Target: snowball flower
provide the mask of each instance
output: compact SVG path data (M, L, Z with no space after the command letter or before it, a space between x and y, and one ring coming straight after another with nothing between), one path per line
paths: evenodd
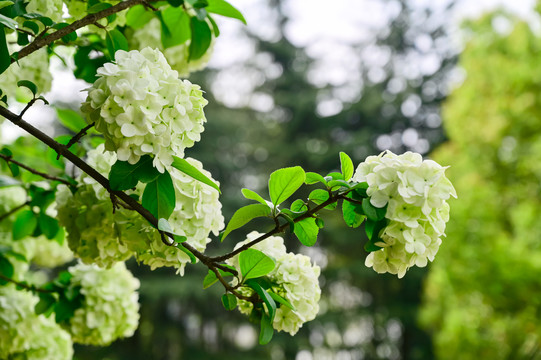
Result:
M321 293L318 281L321 269L316 265L312 265L310 258L306 255L287 253L282 237L272 236L251 247L258 250L275 259L276 263L275 269L266 276L273 284L272 291L289 301L295 309L295 311L283 305L278 308L273 323L273 328L279 331L285 331L292 335L296 334L305 322L313 320L319 311L319 301ZM252 303L239 299L238 306L240 312L249 315L253 307ZM247 239L235 246L237 248L263 235L254 231L247 235ZM235 266L240 273L238 255L226 261L231 265ZM253 294L253 290L242 286L241 291L244 295L249 296Z
M96 263L101 266L109 267L134 255L141 262L148 265L153 269L165 266L174 267L182 274L186 263L191 261L186 254L174 246L167 246L162 242L160 234L142 217L136 212L121 208L112 213L112 205L109 195L105 189L86 174L82 174L79 180L82 184L74 195L67 187L60 186L57 192L58 216L61 224L67 228L69 247L86 263ZM216 236L224 226L224 220L221 210L218 191L188 176L173 168L169 168L175 190L176 203L174 211L168 220L174 232L187 237L187 242L200 251L204 251L211 231ZM87 153L87 163L106 177L117 158L113 153L105 152L104 146L101 145ZM205 170L199 161L187 157L189 163L211 179L211 174ZM127 192L139 196L143 195L144 184L139 184L134 191Z
M359 165L352 179L357 182L368 182L367 193L373 206L381 208L387 205L386 216L389 224L378 234L383 241L376 243L383 249L369 253L364 264L379 273L388 272L403 277L408 268L414 265L424 268L428 261L433 261L441 243L441 237L445 235L445 225L449 218L449 206L446 201L452 196L456 198L455 189L445 175L445 168L430 160L423 160L420 154L408 152L398 156L387 150L378 156L371 156Z
M214 40L211 44L209 48L201 58L194 60L189 60L189 49L191 40L189 39L183 43L164 49L161 40L161 25L159 19L155 18L147 23L144 27L137 29L129 39L133 43L136 48L142 49L146 47L158 47L163 53L170 65L172 69L177 71L181 77L188 77L191 73L206 67L212 55L214 46Z
M54 317L47 318L42 315L35 315L34 308L39 299L30 292L25 290L16 290L15 285L0 286L0 359L7 359L59 360L71 360L73 355L72 341L70 335L54 322Z
M72 277L71 284L81 287L81 293L84 297L82 306L75 311L73 316L65 326L72 336L74 342L91 345L107 345L119 338L132 336L138 326L139 314L138 294L136 291L139 287L139 281L126 268L124 263L121 262L109 269L104 269L94 265L79 264L68 269Z
M140 51L117 51L116 56L116 63L107 63L97 71L98 79L88 90L87 98L81 109L88 114L91 120L95 122L95 128L105 136L105 149L116 152L118 159L134 164L144 155L154 156L153 164L162 174L173 161L173 155L183 157L185 148L193 146L195 142L200 140L200 135L204 129L203 125L206 119L202 109L207 103L199 86L178 78L178 73L171 68L161 52L147 47Z

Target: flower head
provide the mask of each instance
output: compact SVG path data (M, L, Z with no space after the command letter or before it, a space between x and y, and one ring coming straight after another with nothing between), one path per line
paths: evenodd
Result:
M204 129L203 125L206 121L203 108L207 103L199 86L178 78L178 73L171 68L161 52L148 47L138 51L118 51L115 55L117 63L107 63L98 70L98 79L88 90L87 99L82 108L96 124L96 129L105 136L105 149L116 152L118 159L135 164L144 154L154 156L153 164L161 173L173 162L173 155L183 157L185 148L193 146Z
M421 267L426 266L428 260L432 261L441 243L441 237L445 235L445 224L449 218L449 206L446 201L452 196L456 198L456 193L452 185L445 175L445 168L430 160L423 160L420 154L409 152L398 156L388 151L382 153L378 156L371 156L359 165L353 177L354 181L368 183L367 193L370 198L371 204L380 208L388 205L385 216L388 220L388 225L378 234L383 241L378 243L383 248L371 253L367 256L365 264L379 273L388 272L403 277L408 268L414 265Z
M139 287L139 282L126 268L124 263L120 262L109 269L104 269L94 265L79 264L68 269L72 277L70 281L72 285L81 287L81 293L84 297L82 306L75 311L74 315L65 326L72 336L74 342L95 345L107 345L119 338L132 336L138 325L139 317L138 295L136 291Z

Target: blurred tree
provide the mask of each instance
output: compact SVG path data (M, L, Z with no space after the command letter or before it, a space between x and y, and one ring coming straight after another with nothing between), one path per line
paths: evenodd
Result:
M257 34L247 34L257 49L256 55L241 65L193 75L190 80L210 90L206 95L210 102L205 109L208 120L204 138L186 154L198 158L221 184L226 221L236 209L246 203L239 191L242 186L258 191L266 187L264 180L275 168L299 164L309 171L330 171L339 167L338 151L346 151L358 164L367 156L388 148L399 153L410 149L424 153L443 139L439 118L439 105L445 97L445 82L454 63L455 53L449 46L446 18L406 1L382 1L388 12L388 23L381 26L383 30L365 43L348 45L355 71L349 74L348 82L338 85L325 81L317 81L309 74L326 72L319 60L309 57L304 49L295 47L283 32L288 20L281 1L271 0L262 11L271 13L277 35L271 40L263 39ZM301 249L323 267L321 312L317 319L309 323L293 338L283 333L276 334L271 344L265 347L257 346L257 334L242 315L235 312L225 314L214 301L220 296L207 296L209 291L219 293L218 287L199 292L204 274L198 266L187 267L185 277L179 278L166 271L150 271L139 266L131 269L142 282L141 293L142 313L141 326L134 337L115 343L108 349L78 348L78 359L253 359L331 359L340 357L355 359L424 359L432 357L430 337L416 325L422 280L427 269L412 269L401 281L391 275L379 275L364 266L364 232L360 229L344 229L341 217L337 216L328 220L316 247ZM214 90L221 87L230 97L235 89L219 83L225 79L255 83L241 107L235 109L222 105L224 94ZM244 239L244 233L231 233L226 241L232 245ZM328 101L342 109L331 115L324 111ZM434 61L432 68L422 67L421 60L431 57ZM296 241L288 241L288 247L296 247ZM209 243L208 252L212 255L213 247ZM375 51L382 57L373 59Z
M541 288L541 224L538 220L538 214L541 210L539 198L541 191L541 137L541 42L527 24L497 12L465 26L470 39L459 61L467 74L465 83L453 92L444 109L444 124L451 140L436 151L435 159L451 166L447 173L456 188L460 200L452 204L451 219L448 225L447 237L430 272L424 293L426 306L422 313L423 323L434 332L435 353L442 359L541 359L541 302L538 295Z

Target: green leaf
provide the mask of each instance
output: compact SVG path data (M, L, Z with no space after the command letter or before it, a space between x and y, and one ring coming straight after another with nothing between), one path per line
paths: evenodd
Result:
M226 310L230 311L235 309L237 305L237 299L235 295L228 293L226 294L224 294L221 299L223 305Z
M51 314L54 308L54 306L56 302L56 298L52 295L48 293L39 293L39 301L35 306L34 310L37 315L43 314L47 316Z
M257 204L252 204L243 207L239 209L234 213L227 226L221 238L222 242L226 238L229 233L235 230L240 228L255 218L269 216L271 211L271 210L267 205Z
M139 29L144 27L148 22L154 18L152 11L147 11L143 5L135 5L129 9L126 15L126 24L134 29Z
M241 191L243 195L246 199L254 200L259 202L264 205L268 206L268 204L266 200L261 196L255 192L251 190L244 188Z
M203 288L205 289L209 287L218 281L218 279L213 271L209 269L208 272L203 281ZM218 270L222 277L233 276L235 275L218 268L217 270ZM227 265L221 265L224 267L229 268L233 271L237 271L234 267Z
M319 228L314 218L306 218L296 223L294 232L297 237L302 244L306 246L312 246L316 243L319 230Z
M14 273L14 268L10 261L6 258L4 256L0 256L0 274L1 274L9 278L12 278ZM9 282L3 279L0 279L0 285L4 285L8 283Z
M184 2L184 0L167 0L167 1L171 6L176 7L177 7L181 6Z
M348 180L353 176L354 170L354 166L352 161L350 157L344 152L340 152L341 171L343 176L344 180Z
M349 189L351 186L347 181L338 179L336 180L330 180L327 184L328 188L329 188L332 190L336 190L337 188L344 187Z
M260 297L263 301L267 307L267 311L272 322L275 316L276 310L276 304L274 300L266 290L254 279L251 279L246 282L246 285L253 289Z
M362 208L361 204L357 204L346 200L344 200L342 204L342 211L344 220L347 226L354 228L356 228L361 225L365 218ZM352 193L347 193L346 197L353 199Z
M379 236L382 229L384 229L387 225L387 219L383 219L377 222L372 220L368 219L365 224L365 231L369 239L369 240L365 245L365 250L369 252L376 251L382 248L375 243L382 241Z
M304 184L305 178L305 171L299 166L280 169L275 171L270 175L269 184L269 193L272 203L277 206L287 199Z
M163 218L168 219L175 207L176 202L175 191L171 177L167 171L164 172L153 181L147 184L144 190L142 198L142 205L148 210L157 218Z
M220 35L220 31L217 24L213 18L209 15L207 17L210 22L211 22L212 28L213 33L216 38Z
M178 245L177 243L177 248L182 251L187 255L188 255L192 264L195 264L197 261L197 259L193 253L189 250L183 246L182 245L180 242Z
M157 15L161 23L161 42L165 49L184 43L191 38L192 31L190 27L190 16L184 11L182 7L174 8L176 7L170 7L157 14Z
M294 233L295 224L292 216L290 215L294 215L292 212L287 209L284 209L277 215L282 217L288 222L290 230L290 233Z
M13 1L3 0L5 1L0 1L0 9L1 9L8 6L13 5L14 3Z
M261 277L268 274L275 268L276 264L275 260L258 250L254 249L247 249L239 254L239 264L242 276L244 280Z
M17 21L14 20L4 15L0 14L0 24L1 24L13 30L16 30L18 25Z
M39 34L39 25L36 23L32 21L28 21L28 20L23 22L23 27L30 29L35 35Z
M148 155L146 155L141 157L139 161L135 164L131 164L126 161L121 161L117 160L111 168L109 175L109 180L111 189L116 190L127 190L135 187L139 181L146 183L149 183L156 180L161 174L153 165L153 159Z
M34 213L30 210L22 210L17 216L13 224L12 233L13 231L13 239L18 240L22 239L33 234L37 226L38 221Z
M115 29L108 31L106 37L106 45L109 52L110 59L114 60L116 52L119 50L129 51L129 47L128 42L124 34L115 28Z
M209 13L213 13L224 16L240 20L242 23L247 24L245 19L241 12L227 2L223 0L207 0L209 5L205 8Z
M4 72L11 64L11 59L7 45L7 43L5 35L5 29L3 25L0 25L0 74Z
M327 177L330 177L330 180L344 180L343 175L341 173L337 172L332 172L328 174Z
M172 166L178 170L195 179L205 184L210 186L215 189L220 193L221 193L220 189L216 182L212 180L205 175L195 167L186 160L173 155L173 161Z
M308 209L308 208L303 200L299 199L296 199L291 205L290 209L292 212L303 213L307 211Z
M65 43L67 43L71 41L75 41L77 39L77 35L75 31L72 31L72 32L66 35L61 38ZM66 23L58 23L54 25L53 28L59 30L68 26L70 25Z
M350 188L355 191L355 193L359 195L360 197L364 198L368 197L367 193L368 185L366 182L361 182L363 183L359 183L352 187Z
M382 208L378 208L372 205L369 198L367 198L362 200L362 208L363 212L367 217L367 218L371 220L376 221L383 219L385 217L387 206L385 206Z
M82 129L88 125L82 116L77 112L73 110L69 109L56 108L56 111L58 119L63 126L75 133L78 133Z
M268 291L269 295L275 300L275 302L279 303L288 307L294 311L296 311L295 307L287 300L279 295L271 291Z
M20 87L25 87L29 89L33 94L35 97L38 91L37 85L32 82L28 80L22 80L17 82L17 86Z
M328 191L321 189L314 189L309 195L309 199L318 205L322 204L323 203L328 200L330 195L329 195ZM334 202L324 207L326 208L323 209L333 210L337 207L336 202Z
M274 333L274 329L272 325L273 321L267 314L263 312L262 315L261 319L261 323L259 339L259 344L261 345L265 345L269 343L272 339Z
M191 40L189 50L189 61L200 59L206 52L210 46L212 39L212 32L207 22L203 20L200 20L196 17L190 17Z
M55 238L59 230L59 224L57 219L53 218L42 212L40 212L38 219L38 223L42 233L49 239L51 239L51 240Z
M181 243L187 241L187 237L182 235L176 234L173 230L169 222L164 218L160 218L158 221L158 230L168 233L173 235L174 241L177 243Z
M87 9L87 13L90 14L92 14L97 13L106 9L112 7L112 4L107 3L103 2L98 2L98 3L91 6Z
M309 185L314 184L318 182L320 182L326 185L327 183L323 176L322 176L319 174L312 172L307 172L306 174L306 178L305 183Z

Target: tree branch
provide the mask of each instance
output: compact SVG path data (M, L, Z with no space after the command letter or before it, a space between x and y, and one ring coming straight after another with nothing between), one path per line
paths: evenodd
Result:
M29 201L26 202L12 209L6 213L1 215L0 216L0 222L4 220L6 218L15 213L19 210L21 209L30 203Z
M4 159L6 162L10 162L17 165L22 168L34 174L42 177L49 180L56 181L60 182L67 185L73 185L73 184L66 180L61 178L50 175L44 173L34 169L20 162L15 160L10 156L5 155L0 153L0 158Z
M27 56L41 48L50 44L57 40L58 40L76 30L88 25L96 23L99 20L108 16L137 5L155 1L156 0L126 0L118 3L118 4L93 14L88 15L79 20L75 21L71 24L48 35L42 37L38 36L35 40L18 52L16 56L11 58L11 63L19 60Z
M0 279L4 280L5 281L10 282L20 287L28 290L37 292L42 293L53 293L56 291L34 287L36 286L29 285L23 282L20 282L10 278L2 274L0 274Z
M268 233L264 234L257 238L245 244L233 251L227 254L210 258L211 261L216 262L222 262L236 255L273 235L283 232L289 225L289 223L285 223L281 225L276 227ZM292 220L296 223L304 219L311 217L320 210L331 204L335 202L339 199L342 194L331 194L327 200L314 208L309 210L304 214Z
M94 122L90 124L77 133L76 135L72 137L66 145L67 148L69 148L76 143L84 136L86 135L88 130L92 128L95 124Z

